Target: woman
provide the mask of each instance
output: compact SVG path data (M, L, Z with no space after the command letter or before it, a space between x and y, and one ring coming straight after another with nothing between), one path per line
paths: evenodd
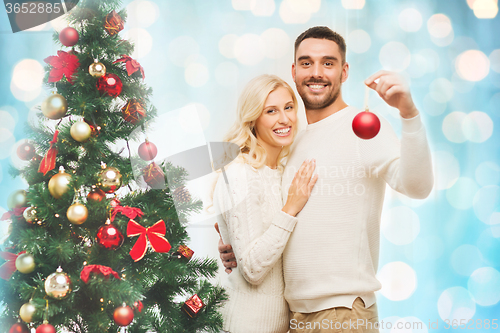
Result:
M288 192L288 197L283 207L281 195L281 173L283 169L282 161L287 155L297 131L297 101L292 88L284 81L275 75L261 75L250 81L242 93L238 102L237 121L223 140L239 145L241 152L238 157L225 168L226 177L219 177L214 189L213 200L216 213L223 214L219 226L223 242L232 245L238 265L228 277L228 285L224 286L228 292L229 300L221 310L224 320L224 330L234 333L254 332L265 333L283 333L288 331L288 322L289 310L283 294L284 286L281 255L297 221L296 215L303 207L307 201L318 176L311 177L315 167L315 161L305 161L297 172Z

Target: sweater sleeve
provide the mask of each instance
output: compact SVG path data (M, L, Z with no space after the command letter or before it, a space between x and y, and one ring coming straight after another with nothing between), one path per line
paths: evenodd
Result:
M236 165L226 172L229 186L225 183L223 175L219 177L214 193L214 202L222 216L219 225L224 243L231 244L238 264L237 269L250 284L259 285L281 256L288 240L297 222L297 218L289 215L280 210L272 212L263 211L260 195L264 185L260 180L260 176L244 165ZM264 214L272 215L272 223L265 231L262 227Z
M384 118L379 116L381 123L381 128L379 134L374 138L370 140L361 140L360 149L362 156L366 159L371 177L382 177L391 188L414 199L424 199L429 195L432 189L434 180L433 173L430 150L426 136L426 132L421 120L420 113L411 119L400 118L402 122L402 134L400 142L391 126Z

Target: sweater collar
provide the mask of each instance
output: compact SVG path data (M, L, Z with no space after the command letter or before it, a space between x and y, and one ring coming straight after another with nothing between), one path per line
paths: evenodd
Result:
M312 130L331 124L338 119L339 119L349 112L349 110L353 110L354 107L350 106L348 106L342 109L323 119L311 124L306 125L306 131Z

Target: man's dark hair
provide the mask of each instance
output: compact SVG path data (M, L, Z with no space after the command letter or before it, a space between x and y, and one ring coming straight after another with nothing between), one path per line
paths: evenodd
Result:
M344 38L339 34L335 32L329 28L325 26L317 26L308 29L298 36L295 42L294 62L295 61L296 55L297 50L302 41L309 38L326 39L330 40L334 42L338 45L342 58L342 64L344 64L346 59L346 44Z

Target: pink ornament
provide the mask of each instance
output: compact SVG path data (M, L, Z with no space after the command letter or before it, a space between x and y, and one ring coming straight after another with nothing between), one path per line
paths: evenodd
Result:
M147 161L152 160L156 157L157 153L157 147L152 143L147 140L139 146L138 151L140 158Z
M74 46L78 41L79 39L79 35L76 29L75 29L71 27L66 27L60 32L59 37L60 42L64 45L68 47Z

